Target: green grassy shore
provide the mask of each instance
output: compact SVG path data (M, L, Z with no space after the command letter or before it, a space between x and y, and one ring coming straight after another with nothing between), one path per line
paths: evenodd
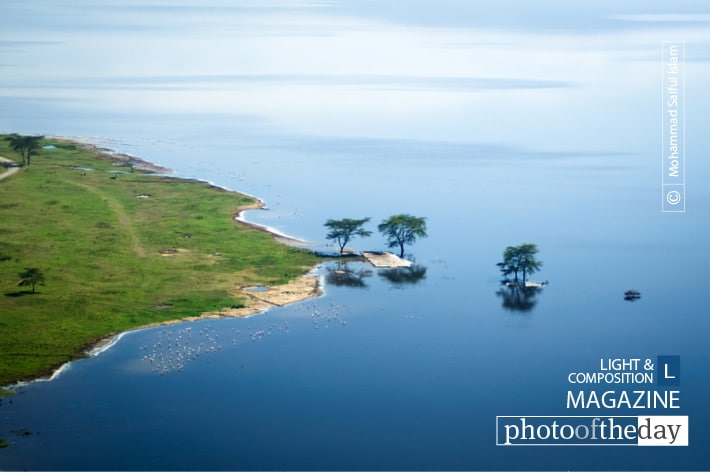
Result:
M265 233L234 222L233 215L240 209L253 206L258 202L244 195L222 190L201 182L150 175L130 168L110 155L70 141L46 139L41 144L55 149L41 149L29 166L0 182L0 386L45 375L65 362L82 357L85 349L101 337L141 326L243 305L234 288L249 284L281 285L302 275L319 260L310 252L281 244ZM31 288L18 286L19 274L28 268L39 268L45 277L45 285L38 285L33 295ZM0 134L0 156L20 162L20 156L9 148L8 142Z

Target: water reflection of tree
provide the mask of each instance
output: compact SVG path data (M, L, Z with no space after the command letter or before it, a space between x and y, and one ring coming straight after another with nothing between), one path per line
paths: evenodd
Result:
M328 284L340 287L367 288L367 284L365 282L365 278L372 276L372 270L361 269L356 271L349 268L347 263L339 261L337 264L336 268L327 268L326 281Z
M405 267L382 270L378 274L392 283L396 285L415 284L426 278L427 267L417 264L415 264L409 267Z
M537 295L542 292L542 288L535 286L527 287L520 284L508 284L502 286L496 294L503 299L502 307L507 310L517 312L529 312L537 305Z

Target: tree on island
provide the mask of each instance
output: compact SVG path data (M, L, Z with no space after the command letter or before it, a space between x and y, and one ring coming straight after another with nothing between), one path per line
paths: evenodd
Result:
M32 157L40 147L40 140L44 138L44 136L22 136L17 134L13 134L5 138L9 141L11 148L16 152L20 153L22 160L22 166L26 162L28 167L30 166Z
M340 254L342 255L347 244L355 236L365 237L370 236L372 232L364 229L363 225L370 221L369 216L368 218L356 219L351 219L347 218L339 220L328 219L324 226L330 229L326 237L327 239L336 241L340 249Z
M40 269L36 268L28 268L23 272L18 275L22 279L17 285L22 287L27 286L32 286L32 293L35 293L35 289L36 285L44 285L45 279L43 274Z
M392 248L399 247L400 251L399 257L404 257L404 244L411 245L419 238L427 237L425 217L417 217L406 214L399 214L392 216L385 220L378 226L378 230L387 238L388 247Z
M497 264L506 279L512 274L514 283L519 283L518 274L522 272L522 284L524 285L527 279L527 275L537 272L543 266L542 262L536 260L535 256L539 250L535 244L524 244L519 246L510 246L506 248L503 254L503 261Z

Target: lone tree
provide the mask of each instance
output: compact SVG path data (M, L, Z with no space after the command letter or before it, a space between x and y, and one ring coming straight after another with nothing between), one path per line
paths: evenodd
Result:
M536 260L535 256L539 250L535 244L524 244L519 246L510 246L506 248L503 254L503 261L497 264L503 274L506 278L512 274L513 276L513 282L518 283L518 274L522 272L522 283L525 284L528 275L537 271L543 266L542 262Z
M378 226L378 230L387 238L388 247L392 248L399 247L400 251L399 257L404 257L404 244L411 245L416 241L417 237L427 237L425 217L417 217L406 214L399 214L392 216L385 220Z
M5 138L10 142L11 149L21 154L23 166L26 162L29 167L31 163L31 157L36 154L36 152L40 147L40 140L44 138L44 136L22 136L17 134L13 134Z
M364 229L363 225L370 221L369 216L368 218L356 219L351 219L347 218L339 220L328 219L324 226L330 229L326 237L329 240L335 240L339 246L341 256L343 253L346 245L355 236L365 237L370 236L372 232Z
M17 285L22 287L27 286L32 286L32 293L35 293L35 289L36 285L44 285L45 279L43 274L40 269L36 268L28 268L23 272L18 275L22 279Z

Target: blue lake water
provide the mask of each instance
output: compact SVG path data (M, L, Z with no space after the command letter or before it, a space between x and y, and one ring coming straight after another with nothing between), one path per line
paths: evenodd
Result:
M708 262L710 197L704 110L708 109L707 10L702 4L680 1L679 12L600 3L596 10L570 8L553 21L554 1L526 21L496 8L449 1L442 10L419 4L405 10L394 3L278 2L267 5L181 2L170 7L108 2L104 8L81 2L35 2L3 4L0 11L23 25L0 32L0 131L79 137L171 167L177 176L198 178L264 198L269 210L248 212L247 219L322 245L326 218L372 217L371 229L390 214L405 212L427 217L429 236L406 250L423 271L404 282L363 262L327 263L315 269L324 282L325 296L244 319L209 320L130 332L101 355L76 362L53 381L31 383L0 403L0 435L12 444L0 450L1 469L258 469L701 470L710 468L707 394L710 359L706 336L710 327L702 284ZM639 415L688 415L690 423L689 447L496 447L496 416ZM681 356L680 409L567 409L568 373L599 371L600 358L655 358L659 355ZM682 214L661 213L660 40L687 40L686 124L688 211ZM512 309L502 296L497 264L505 246L536 242L544 267L533 279L550 281L531 301L531 310ZM385 250L383 239L376 235L351 242L355 249ZM641 300L625 302L624 290L641 290Z

